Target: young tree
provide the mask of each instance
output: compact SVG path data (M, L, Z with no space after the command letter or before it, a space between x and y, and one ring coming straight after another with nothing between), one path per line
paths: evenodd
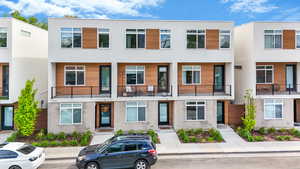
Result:
M16 110L14 118L16 128L20 134L24 136L28 136L32 135L35 129L36 119L38 115L39 110L38 105L38 101L35 100L35 96L37 91L36 89L32 89L35 81L33 80L27 80L26 83L25 88L21 90L21 94L18 99L18 107Z
M245 97L245 101L246 107L245 106L246 111L245 118L242 118L243 124L244 129L250 132L253 130L256 124L256 119L255 121L256 115L256 110L255 101L252 95L252 90L247 90L246 93Z

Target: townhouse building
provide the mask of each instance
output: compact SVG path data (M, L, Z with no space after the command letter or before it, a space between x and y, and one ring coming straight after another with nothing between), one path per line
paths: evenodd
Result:
M242 25L235 28L235 50L236 72L236 102L242 102L243 96L246 89L251 89L255 98L257 114L257 127L292 127L300 123L300 78L299 74L300 68L300 22L254 22Z
M234 98L234 73L233 22L207 21L182 21L116 20L85 19L71 18L49 18L49 25L48 88L48 131L56 133L62 131L66 132L90 130L95 131L132 130L136 130L172 128L201 128L217 127L217 124L228 124L228 106Z
M47 74L48 38L47 40L48 35L47 31L19 20L12 18L0 18L0 113L0 130L10 130L14 129L14 121L13 123L14 111L21 91L25 86L25 81L35 79L35 88L38 89L36 97L40 104L38 105L42 108L46 108L47 104Z

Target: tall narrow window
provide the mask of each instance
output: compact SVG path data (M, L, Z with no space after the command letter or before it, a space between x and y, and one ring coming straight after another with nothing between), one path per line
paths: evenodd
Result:
M137 85L144 84L144 66L127 66L126 69L126 84L129 85Z
M297 31L296 34L296 41L297 39L296 47L299 48L300 48L300 31Z
M186 119L189 120L205 120L205 102L187 102L186 105Z
M265 48L282 48L282 30L265 30L264 32Z
M1 28L0 26L0 47L7 47L7 28Z
M99 48L109 48L109 29L98 29L99 36L98 41L99 39Z
M126 48L145 48L145 30L143 29L126 29Z
M142 102L128 102L126 105L126 116L127 122L139 122L146 121L146 105Z
M220 48L230 48L230 39L231 35L230 30L221 30L220 33Z
M70 86L75 85L73 86L80 85L84 85L85 83L85 67L83 66L66 66L65 69L65 84L66 86Z
M61 28L61 47L64 48L81 48L81 44L82 38L81 28Z
M192 66L183 66L182 69L182 75L183 83L184 85L189 84L200 84L201 82L200 75L201 67L199 66L194 66L190 65Z
M187 30L187 48L205 48L205 30Z
M273 66L271 65L257 65L256 68L256 83L261 84L268 84L273 83Z
M171 31L169 30L160 30L160 42L161 46L159 47L164 48L171 48Z

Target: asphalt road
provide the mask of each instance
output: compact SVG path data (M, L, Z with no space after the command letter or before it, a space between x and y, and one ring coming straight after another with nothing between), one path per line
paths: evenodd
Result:
M184 157L173 159L163 159L159 160L157 164L151 168L154 169L300 169L300 156L296 157L236 157L214 158L191 158L187 159ZM60 160L58 161L46 161L39 169L78 169L74 165L74 160Z

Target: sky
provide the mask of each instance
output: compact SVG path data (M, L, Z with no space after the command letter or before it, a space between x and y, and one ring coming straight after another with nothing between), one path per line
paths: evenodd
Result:
M300 21L300 0L0 0L0 17L15 10L19 11L26 16L35 16L44 21L46 21L48 17L61 17L65 15L71 15L83 18L119 19L129 19L172 20L215 20L234 21L236 25L238 25L253 21Z

